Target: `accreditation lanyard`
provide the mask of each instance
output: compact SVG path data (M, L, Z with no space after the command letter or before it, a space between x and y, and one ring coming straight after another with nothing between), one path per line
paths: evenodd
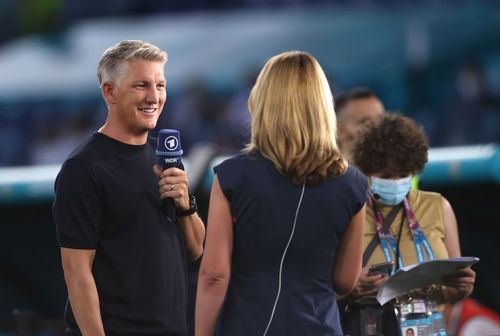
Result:
M417 258L419 263L425 261L424 254L422 249L422 245L423 246L427 255L428 260L434 260L434 255L431 246L422 229L419 225L418 221L410 207L406 197L403 201L403 206L405 213L406 218L408 219L408 223L412 236L415 247Z
M377 232L380 242L386 261L393 261L393 255L398 256L399 268L403 267L404 263L402 258L397 251L398 249L396 241L389 227L385 233L383 227L383 225L385 218L381 211L377 208L375 199L371 196L367 198L369 206L371 206L373 210L375 218ZM403 202L404 216L408 219L408 223L412 236L416 252L418 263L425 261L424 254L422 248L423 245L429 260L433 260L434 256L432 249L423 231L420 227L418 221L410 207L406 197Z
M388 227L387 232L384 232L383 225L385 218L381 211L376 207L376 202L371 194L367 199L368 204L372 207L374 213L377 232L380 242L385 258L387 262L393 261L393 257L390 250L396 257L397 253L397 245L393 235ZM404 265L402 257L399 254L398 261L401 268Z

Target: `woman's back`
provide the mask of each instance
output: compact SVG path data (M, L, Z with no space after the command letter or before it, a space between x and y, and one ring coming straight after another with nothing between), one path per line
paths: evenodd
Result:
M286 248L286 254L282 264L281 293L268 334L322 334L341 334L335 298L331 285L332 271L336 249L348 223L362 207L365 201L366 179L356 168L350 167L343 176L328 178L322 185L305 187L292 239L287 249L302 191L302 186L294 184L291 179L279 174L270 160L257 152L247 155L239 155L226 161L215 168L222 190L230 203L234 227L231 281L217 332L224 335L257 335L263 333L271 316L279 285L280 265Z

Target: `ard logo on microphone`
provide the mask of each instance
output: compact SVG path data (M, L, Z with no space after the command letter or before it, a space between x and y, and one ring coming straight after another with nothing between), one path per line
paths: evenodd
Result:
M164 144L165 148L170 151L173 151L177 149L178 145L178 141L176 137L174 136L169 136L165 139Z

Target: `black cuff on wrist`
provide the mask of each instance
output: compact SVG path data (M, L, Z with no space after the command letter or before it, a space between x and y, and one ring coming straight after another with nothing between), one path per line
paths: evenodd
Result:
M182 210L178 208L176 210L176 216L177 218L191 215L197 212L197 205L195 196L193 195L189 195L189 202L190 206L188 209L184 210Z

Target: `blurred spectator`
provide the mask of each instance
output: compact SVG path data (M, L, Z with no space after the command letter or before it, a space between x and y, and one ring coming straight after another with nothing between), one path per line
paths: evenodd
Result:
M183 146L188 152L192 145L197 139L196 130L201 127L201 117L199 112L199 108L203 108L203 101L205 98L205 90L201 81L195 81L186 89L170 100L166 113L162 113L168 123L172 128L182 130L182 134L181 134ZM160 124L165 124L161 115L160 117Z
M210 141L211 137L214 120L210 116L211 112L206 110L211 110L210 104L213 102L208 91L202 81L195 80L184 92L179 94L169 102L170 109L168 107L164 117L159 120L160 127L167 123L165 120L168 120L168 125L172 128L182 130L182 137L183 147L187 152L195 142Z
M38 165L47 164L53 164L62 163L72 151L75 148L91 133L91 129L89 125L89 121L82 115L74 115L58 123L52 123L40 129L37 133L32 150L32 164Z
M453 92L440 115L440 124L438 130L442 135L442 144L449 146L472 144L495 142L500 142L500 97L496 96L488 86L482 66L477 64L468 64L458 69L455 79Z
M0 166L18 166L26 164L28 158L29 158L31 139L30 124L26 125L27 113L28 113L26 104L18 104L15 106L8 104L0 105Z
M250 132L251 122L250 113L248 107L248 99L251 89L255 83L259 71L249 72L246 78L229 100L224 114L225 122L228 127L230 141L229 139L228 143L229 147L228 150L238 150L244 147L244 145L250 141Z
M6 124L0 119L0 166L12 166L21 165L25 163L23 159L23 146L22 144L23 140L22 135L19 131L18 132L19 128L12 125Z
M343 92L335 97L335 110L338 121L338 128L337 130L339 143L345 155L347 145L354 139L354 135L358 131L360 126L365 122L383 114L385 110L385 108L382 102L370 89L363 87L357 87Z

